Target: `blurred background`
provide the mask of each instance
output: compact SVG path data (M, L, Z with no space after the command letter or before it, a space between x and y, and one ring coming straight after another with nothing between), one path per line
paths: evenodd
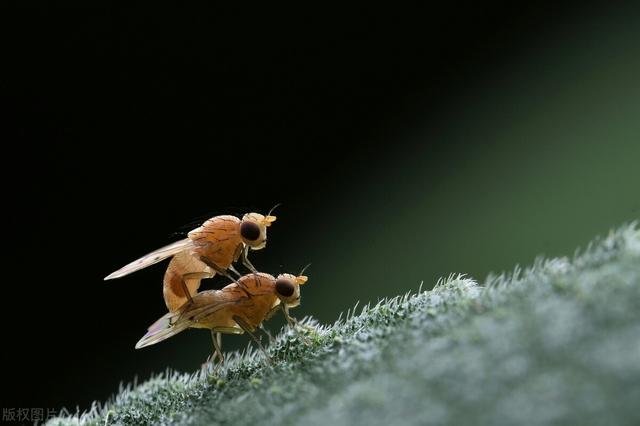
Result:
M488 274L530 264L538 255L565 256L612 228L640 217L640 8L634 3L537 2L527 5L492 1L425 5L422 9L361 8L332 10L258 9L190 6L180 10L112 6L104 1L100 7L2 6L3 68L1 84L4 118L2 166L6 233L4 262L3 407L87 408L94 399L105 401L120 385L170 369L196 371L211 351L208 332L187 331L169 341L136 352L134 345L150 324L165 313L160 285L166 262L116 281L102 282L104 276L145 253L180 238L207 217L266 210L281 202L266 250L252 253L252 262L264 272L297 271L311 261L302 303L293 313L331 323L352 305L435 285L438 278L458 271L482 281ZM247 336L224 338L225 349L244 348ZM206 280L202 288L221 288L225 279ZM283 325L279 317L268 324L273 332Z

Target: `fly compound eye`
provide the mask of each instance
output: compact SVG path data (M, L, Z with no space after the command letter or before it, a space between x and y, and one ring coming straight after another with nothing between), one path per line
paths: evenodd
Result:
M259 225L254 222L250 221L243 221L240 227L240 232L242 237L249 241L255 241L259 238L261 233Z
M288 280L284 279L279 279L278 281L277 279L275 286L276 292L280 295L284 297L289 297L293 295L295 290L294 286L295 285Z

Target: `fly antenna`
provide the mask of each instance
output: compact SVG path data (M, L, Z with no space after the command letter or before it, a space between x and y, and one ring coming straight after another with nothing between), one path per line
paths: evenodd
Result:
M267 215L267 216L271 216L272 212L278 207L282 205L282 203L278 203L272 207L269 211Z
M305 266L304 266L298 275L299 276L303 275L303 274L310 265L311 267L311 263L309 263Z

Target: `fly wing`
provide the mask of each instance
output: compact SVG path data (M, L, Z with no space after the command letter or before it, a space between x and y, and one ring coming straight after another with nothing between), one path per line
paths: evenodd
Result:
M181 332L190 327L201 319L213 313L237 302L236 300L223 300L215 302L209 303L200 306L196 305L186 305L176 312L167 313L148 328L148 332L137 342L135 348L138 349L158 343L167 339Z
M130 263L129 264L105 277L104 280L108 280L122 277L139 270L157 263L178 253L193 247L193 242L188 238L186 238L163 247L152 252Z
M168 313L158 320L148 328L148 332L138 341L135 347L137 349L152 345L167 339L175 335L188 328L188 324L184 323L180 324L173 324L174 317L175 313Z

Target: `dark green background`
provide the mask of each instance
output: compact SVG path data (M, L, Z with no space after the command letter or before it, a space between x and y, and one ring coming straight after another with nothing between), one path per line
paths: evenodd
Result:
M465 87L464 93L447 100L437 113L426 115L409 130L394 134L394 141L403 149L388 151L379 161L341 187L340 195L318 210L314 235L305 235L304 241L293 240L283 248L293 265L314 261L301 310L327 322L358 300L367 301L417 288L422 280L428 288L451 272L462 272L481 281L489 271L499 272L530 264L537 255L555 256L572 255L577 246L584 246L594 235L607 233L614 225L639 218L640 201L640 48L637 16L620 15L571 21L554 32L544 34L503 65L480 74ZM273 232L305 233L304 229L280 229L280 222Z
M195 330L140 352L132 348L147 326L164 313L160 287L163 265L105 284L100 279L125 263L180 236L171 234L187 223L218 214L267 209L282 201L266 250L253 254L253 263L266 272L295 271L312 261L298 316L311 315L327 323L355 304L432 286L440 276L461 272L482 281L487 274L530 264L537 255L568 255L597 235L640 216L640 16L636 6L617 4L514 6L497 3L430 7L419 10L353 10L324 15L311 10L275 13L282 21L236 11L152 11L137 9L25 9L19 15L30 24L13 30L16 73L5 81L18 152L5 158L23 165L23 173L3 176L10 203L11 278L20 284L7 289L13 324L4 341L6 407L86 407L94 399L105 400L119 384L171 367L185 372L197 369L211 350L207 333ZM244 347L247 337L226 337L226 348ZM270 327L276 331L283 321L276 319Z

